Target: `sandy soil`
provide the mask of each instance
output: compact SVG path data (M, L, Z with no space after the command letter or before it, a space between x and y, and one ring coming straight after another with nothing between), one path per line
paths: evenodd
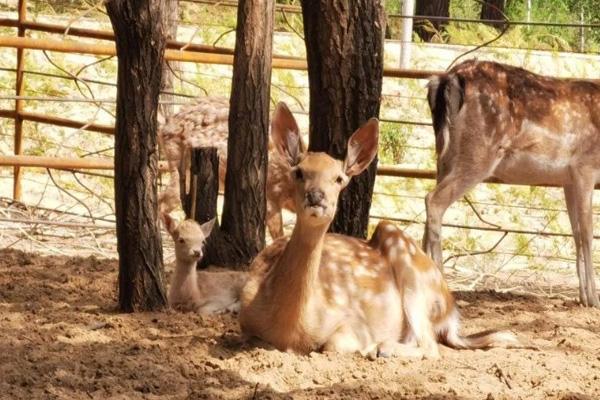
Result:
M368 399L600 399L600 311L581 308L574 301L483 292L457 292L463 315L465 334L488 328L513 329L530 349L495 349L487 351L459 351L443 348L441 360L379 359L371 362L356 355L317 354L298 356L246 343L241 339L235 316L226 315L204 318L194 314L178 312L122 314L115 310L117 261L93 258L44 257L15 250L1 250L0 255L0 399L185 399L278 399L283 398L304 399L327 398Z

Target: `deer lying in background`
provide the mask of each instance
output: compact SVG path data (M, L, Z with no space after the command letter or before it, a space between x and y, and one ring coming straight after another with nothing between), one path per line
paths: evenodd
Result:
M179 112L170 117L166 123L159 129L159 140L169 165L170 181L165 190L159 195L159 206L162 213L169 213L180 204L180 181L178 168L185 154L193 148L202 147L216 147L219 155L219 186L223 190L227 161L227 147L229 100L222 98L206 97L197 99L197 103L185 107ZM291 194L292 184L289 178L289 166L275 151L269 151L269 157L266 194L267 210L266 224L272 238L283 237L282 209L294 211Z
M441 268L442 260L440 234L443 215L448 207L476 184L490 177L495 177L506 183L538 185L545 184L563 186L577 252L576 259L581 303L586 306L600 307L592 261L592 196L595 184L600 181L600 85L586 81L549 78L534 74L523 69L492 62L471 61L460 63L445 74L430 80L428 98L432 114L436 139L437 167L437 186L426 198L427 220L423 244L425 250Z
M290 164L294 181L294 197L297 213L297 221L290 238L280 238L260 253L251 265L249 279L241 294L240 324L245 334L260 338L279 349L305 353L315 350L346 352L359 352L365 355L395 356L400 355L438 357L438 340L454 348L479 348L505 345L517 341L511 333L495 332L463 337L458 335L459 323L458 313L452 296L440 271L409 237L391 223L380 222L370 242L337 234L328 234L327 230L335 214L339 194L353 176L360 174L376 156L378 141L378 120L371 119L350 137L345 161L336 160L324 153L303 153L299 142L300 138L294 118L285 105L280 103L274 113L271 132L275 147Z
M201 259L204 243L211 231L214 224L214 219L201 225L193 220L185 220L179 225L167 214L162 214L163 223L173 239L175 244L176 266L170 285L169 296L169 303L173 308L185 311L195 311L201 314L209 314L227 311L239 311L239 297L241 289L246 280L246 273L234 271L196 271L197 263Z

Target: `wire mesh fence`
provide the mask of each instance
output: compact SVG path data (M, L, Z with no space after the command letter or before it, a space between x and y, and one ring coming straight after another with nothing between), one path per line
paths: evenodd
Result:
M113 144L110 128L114 123L117 61L115 56L26 48L20 59L17 50L2 46L0 55L0 157L15 153L16 136L21 135L22 155L112 160ZM465 200L452 207L445 218L445 244L446 265L469 285L494 285L513 288L515 282L535 282L551 272L562 271L573 278L574 251L561 190L487 184L480 186ZM1 245L53 253L80 252L105 256L115 256L112 170L50 169L21 168L22 200L26 207L9 199L16 175L13 168L1 167L0 172L0 191L4 196L0 209ZM425 72L443 70L457 56L474 46L415 43L411 65L417 79L388 75L384 78L381 114L382 126L380 164L393 165L409 170L430 171L435 167L434 139L425 96ZM110 24L100 3L22 1L0 1L0 29L3 36L20 36L42 40L62 40L90 45L110 43ZM235 2L180 1L176 48L209 50L231 55L235 37ZM435 185L433 180L410 177L390 177L383 173L377 179L372 215L373 223L382 218L394 220L406 227L413 237L420 237L425 214L423 197ZM567 77L597 78L600 61L594 54L578 54L497 46L480 49L471 56L519 64L538 72ZM175 97L164 101L178 108L192 101L195 96L228 96L231 89L231 65L173 61L171 68L174 78L173 90L163 94ZM303 131L307 133L308 79L306 71L299 69L276 69L273 74L271 94L273 103L286 101L298 117ZM297 7L279 5L273 51L282 57L303 57L305 53L300 15ZM389 71L399 63L400 43L389 39L385 46L385 64ZM563 28L597 29L596 24L563 24L554 24ZM456 18L448 20L458 23L482 23L471 19ZM16 90L16 78L20 73L23 77L21 90ZM27 13L18 14L24 3ZM599 221L597 207L593 221ZM600 259L600 253L594 252L594 259ZM294 217L287 216L288 227Z

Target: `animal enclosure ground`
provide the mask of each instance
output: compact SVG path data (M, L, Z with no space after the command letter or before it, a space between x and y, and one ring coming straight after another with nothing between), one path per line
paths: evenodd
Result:
M202 399L281 399L347 398L351 399L600 399L600 311L581 308L574 301L488 292L459 292L457 296L463 316L465 334L489 328L513 329L530 348L521 350L457 351L443 348L441 360L381 359L370 361L354 355L318 354L299 356L257 346L242 341L235 316L227 315L204 318L191 313L166 312L121 314L115 311L117 262L109 259L43 256L7 249L0 251L0 397L14 399Z

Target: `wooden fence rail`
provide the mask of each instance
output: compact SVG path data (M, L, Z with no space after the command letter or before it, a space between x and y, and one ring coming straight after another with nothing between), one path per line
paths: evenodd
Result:
M68 53L77 53L108 56L116 56L116 50L114 44L97 44L80 42L72 40L40 39L24 37L11 37L5 36L0 38L0 47L10 47L18 49L28 49L54 51ZM170 61L177 61L210 64L233 65L233 55L185 50L166 49L165 58ZM433 71L393 68L384 68L383 76L395 78L424 79L443 73L443 71ZM303 70L307 69L306 59L274 56L272 63L273 69Z
M114 41L113 32L29 21L26 18L26 0L19 0L19 19L0 18L0 26L14 27L18 29L18 37L0 37L0 47L12 47L18 50L16 97L22 96L23 70L23 50L27 49L109 56L116 56L114 43L86 43L73 40L39 39L25 37L26 30L30 30L110 41ZM56 116L51 116L23 111L23 99L16 99L15 110L0 110L0 117L15 119L15 156L0 156L0 166L11 166L15 168L14 198L19 201L20 193L20 167L43 167L63 169L113 169L113 161L87 158L83 159L21 156L22 121L30 121L109 134L114 134L114 126L72 120ZM233 61L233 51L227 48L175 41L169 41L165 55L166 60L198 63L232 65ZM377 175L423 179L435 179L435 171L402 168L391 166L379 166ZM426 79L444 72L393 68L384 68L383 77L418 79ZM307 70L306 60L298 57L274 55L272 66L277 69ZM388 120L392 122L401 122L419 125L431 125L423 122ZM496 180L488 180L492 183L503 183ZM166 170L163 162L161 169Z
M11 166L39 168L64 169L65 170L79 169L84 170L88 169L95 170L110 170L114 168L114 160L106 158L93 157L71 158L66 158L42 156L16 155L5 156L0 154L0 167L5 166ZM168 171L168 166L166 161L159 161L159 170L164 171Z
M18 158L22 155L23 121L30 121L109 134L114 134L114 127L105 125L71 120L65 118L34 113L24 111L24 100L20 98L23 94L24 68L24 49L40 50L108 56L116 56L116 50L113 43L86 43L73 40L41 39L26 37L26 31L28 30L110 41L114 41L114 35L111 31L98 30L31 21L27 21L26 8L26 0L18 0L18 19L0 18L0 26L18 28L18 37L0 37L0 47L11 47L17 49L16 86L15 110L0 110L0 117L15 119L14 153L17 157L10 160L4 156L4 166L11 161L14 169L13 190L13 198L19 201L21 197L21 167L30 165L21 163L25 158ZM233 49L176 41L168 41L165 59L172 61L233 65ZM307 70L306 60L298 57L274 55L272 64L275 69ZM402 70L394 68L386 68L383 76L400 78L425 79L441 71ZM63 159L61 165L69 165L73 168L86 168L85 165L92 165L87 161L80 165L81 160L71 159L67 162ZM35 166L42 166L43 159L37 159ZM56 165L46 158L48 168Z

